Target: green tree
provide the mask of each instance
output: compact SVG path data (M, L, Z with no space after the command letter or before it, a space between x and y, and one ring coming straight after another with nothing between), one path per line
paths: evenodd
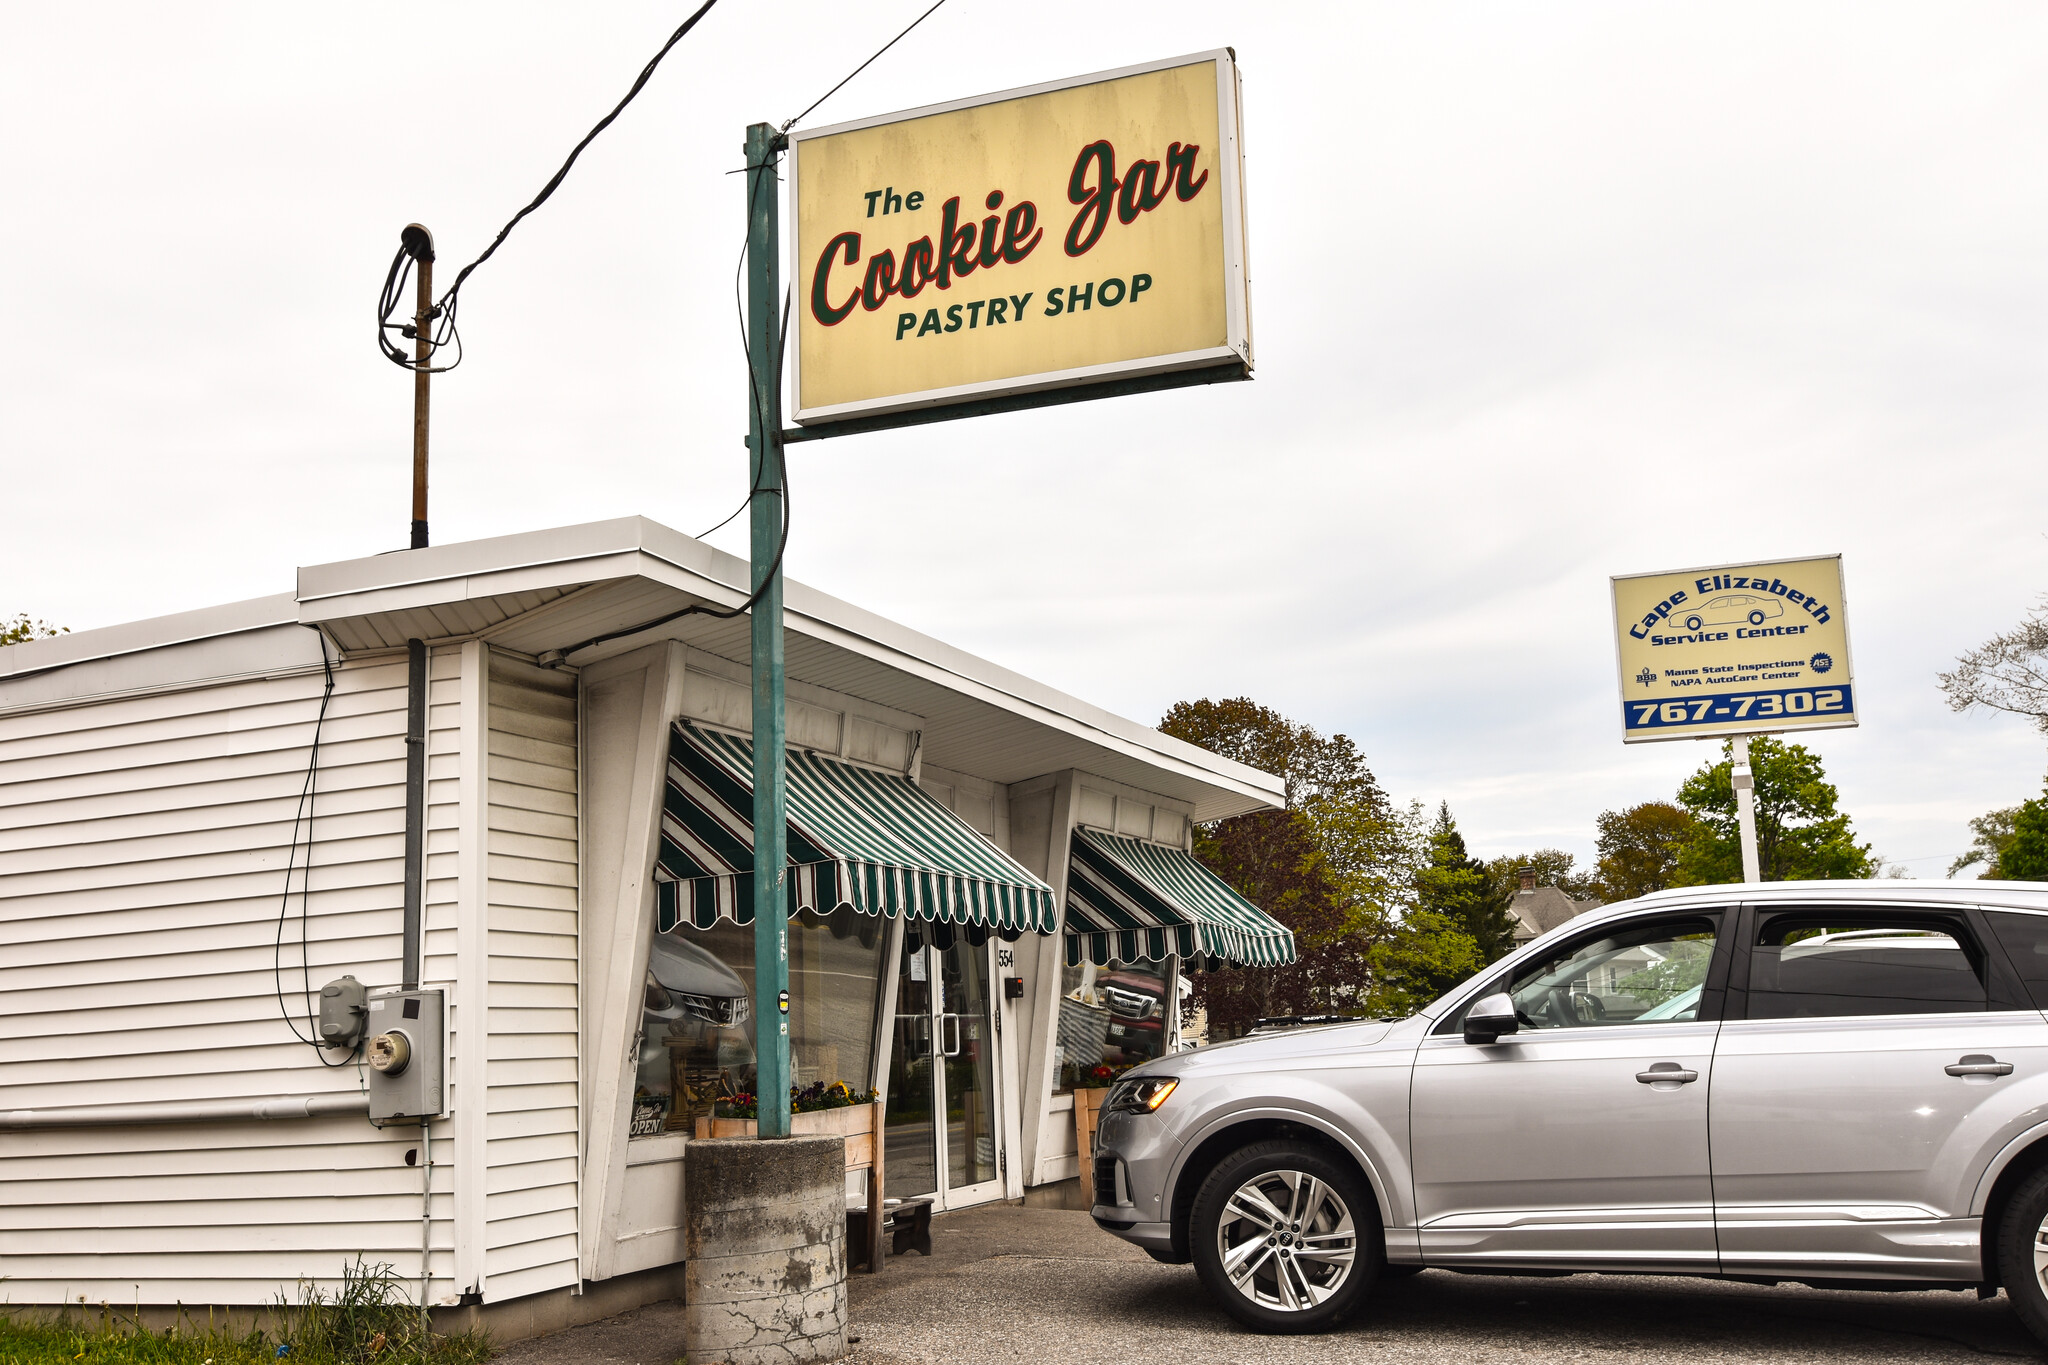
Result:
M0 646L12 645L34 639L54 636L66 632L66 628L54 627L46 622L32 620L25 613L10 622L0 617Z
M2020 807L2016 806L1991 811L1968 822L1974 840L1971 848L1952 862L1946 876L1953 878L1971 866L1982 864L1986 870L1979 874L1980 879L2001 879L2000 861L2006 847L2013 839Z
M1345 904L1325 844L1333 835L1348 840L1352 860L1364 857L1389 812L1387 799L1348 737L1328 738L1246 698L1175 703L1160 724L1161 731L1283 778L1285 808L1222 820L1196 830L1195 855L1242 894L1295 933L1297 962L1285 968L1195 974L1195 999L1207 1010L1211 1029L1229 1036L1246 1031L1259 1016L1329 1012L1362 997L1369 984L1368 943L1357 941L1364 926Z
M1837 810L1839 792L1826 778L1819 757L1802 745L1759 736L1750 740L1760 874L1765 881L1871 877L1879 870L1868 845L1856 843L1848 815ZM1736 803L1732 779L1732 758L1704 765L1681 785L1677 800L1697 822L1696 831L1680 853L1671 884L1675 886L1738 883L1743 880ZM1723 742L1724 756L1732 744Z
M1362 954L1364 987L1333 1005L1375 1015L1403 1018L1481 968L1488 959L1461 918L1421 905L1419 891L1429 872L1431 844L1418 803L1402 809L1316 800L1304 809L1324 857L1336 901L1345 910L1346 950Z
M1436 820L1427 831L1428 859L1416 875L1416 899L1419 912L1437 914L1472 939L1483 966L1512 951L1515 921L1493 888L1486 863L1471 856L1446 802L1440 802Z
M1968 822L1975 839L1971 849L1952 863L1947 874L1952 877L1969 867L1982 864L1985 870L1978 875L1983 879L2048 881L2048 790L2042 796L2008 808L1991 811Z
M1423 846L1419 809L1396 807L1380 787L1351 740L1342 735L1326 737L1246 698L1177 702L1161 722L1161 731L1283 777L1286 808L1223 820L1196 831L1195 852L1211 869L1296 934L1297 962L1285 968L1196 973L1195 992L1215 1031L1234 1036L1262 1016L1330 1012L1407 1012L1481 965L1477 947L1455 924L1413 905Z
M2013 837L2001 852L1996 869L1998 878L2009 880L2048 881L2048 793L2021 804L2015 816Z
M1411 907L1396 921L1386 922L1385 929L1373 942L1368 954L1372 973L1371 984L1361 1003L1366 1013L1398 1019L1410 1015L1483 967L1488 960L1470 935L1452 917Z
M1666 801L1644 802L1624 810L1603 812L1598 818L1598 897L1606 902L1632 899L1671 886L1681 851L1695 835L1694 818L1682 808Z

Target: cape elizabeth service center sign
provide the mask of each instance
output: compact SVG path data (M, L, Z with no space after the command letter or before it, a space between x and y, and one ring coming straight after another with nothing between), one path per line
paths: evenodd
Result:
M1625 741L1633 742L1856 726L1857 722L1840 555L1614 577L1612 586Z
M1228 49L797 133L791 138L792 284L797 319L793 388L795 422L817 424L1198 369L1244 378L1251 366L1237 71Z

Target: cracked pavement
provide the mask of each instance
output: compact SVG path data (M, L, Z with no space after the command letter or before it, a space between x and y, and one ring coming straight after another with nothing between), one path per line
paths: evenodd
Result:
M2047 1361L2001 1298L1980 1302L1973 1292L1875 1293L1760 1287L1696 1279L1583 1275L1559 1278L1472 1276L1436 1271L1380 1285L1364 1309L1339 1331L1324 1337L1262 1337L1245 1332L1208 1300L1191 1267L1163 1266L1095 1228L1084 1213L993 1205L934 1219L935 1255L891 1257L881 1275L849 1277L851 1365L1055 1365L1136 1357L1233 1365L1319 1365L1368 1360L1417 1365L1569 1361L1767 1362L1776 1365L1906 1362L1935 1365L1996 1359ZM662 1304L545 1338L511 1345L499 1359L511 1365L545 1361L616 1365L674 1365L682 1352L682 1307Z

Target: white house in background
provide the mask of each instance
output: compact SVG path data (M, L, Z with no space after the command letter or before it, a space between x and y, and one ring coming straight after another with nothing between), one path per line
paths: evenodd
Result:
M1593 899L1577 900L1554 885L1538 886L1536 870L1532 866L1518 869L1519 886L1508 905L1516 924L1512 937L1517 948L1576 916L1601 907L1603 902Z
M675 1293L689 1112L712 1087L746 1084L751 1064L751 934L718 914L745 899L721 865L716 792L743 771L750 720L747 621L678 612L745 601L746 563L643 519L626 519L302 568L293 593L0 648L0 1296L12 1303L263 1304L304 1277L331 1283L357 1254L427 1280L432 1304L486 1306L502 1336L542 1330ZM1284 931L1211 894L1190 906L1147 888L1148 869L1190 860L1191 824L1278 806L1281 783L792 582L786 591L792 803L855 791L873 828L951 848L896 897L847 887L889 857L827 821L791 831L819 844L791 929L793 1048L798 1079L870 1084L888 1094L889 1193L931 1193L943 1208L999 1197L1054 1197L1081 1172L1057 1057L1060 1003L1085 975L1218 956L1268 962L1292 957ZM371 1126L359 1060L307 1043L321 984L349 973L374 990L399 986L406 967L409 696L424 705L416 907L420 980L447 1001L446 1115L427 1125ZM1086 942L1017 907L1066 907L1069 868L1084 837L1093 878L1114 872L1121 898L1088 901Z

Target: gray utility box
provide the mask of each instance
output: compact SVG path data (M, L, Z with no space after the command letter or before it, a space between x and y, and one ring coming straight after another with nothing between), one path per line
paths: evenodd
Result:
M379 1126L417 1122L444 1114L445 1022L443 991L437 990L392 991L369 997L366 1030L367 1085L370 1121Z
M363 1039L367 1002L367 990L353 975L346 975L328 983L321 989L318 1022L318 1034L323 1047L354 1049Z

